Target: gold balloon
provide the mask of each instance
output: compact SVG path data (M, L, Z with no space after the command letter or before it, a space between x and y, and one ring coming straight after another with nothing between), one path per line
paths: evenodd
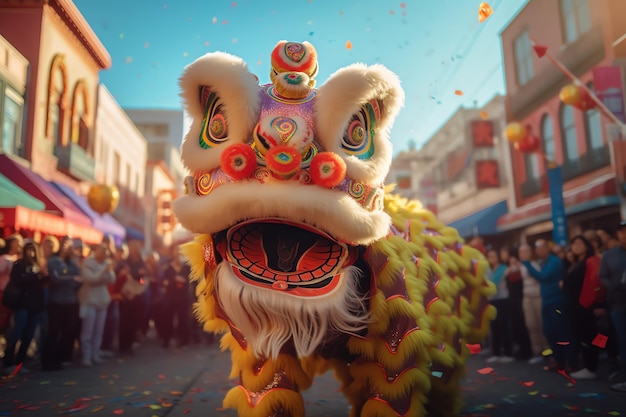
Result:
M516 122L512 122L507 125L505 129L505 135L508 141L512 143L516 143L524 139L528 134L527 128L522 123Z
M566 85L560 90L559 97L562 102L568 105L579 107L583 99L583 94L582 90L578 85L573 84Z
M115 210L118 205L120 198L120 194L118 188L115 186L110 186L102 184L95 184L91 186L87 195L87 200L91 208L96 212L100 214L111 213Z

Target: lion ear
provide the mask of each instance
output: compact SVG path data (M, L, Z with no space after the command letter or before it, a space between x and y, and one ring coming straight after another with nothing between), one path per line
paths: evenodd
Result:
M388 136L395 118L404 103L404 94L397 76L383 65L375 65L353 64L337 71L319 88L316 100L316 126L319 140L325 149L345 157L348 175L352 178L371 183L382 183L387 173L392 155L392 146Z
M261 103L259 92L258 78L249 71L244 61L238 57L223 52L214 52L201 57L186 67L179 81L183 105L191 119L191 126L183 141L181 156L183 162L190 171L213 169L219 165L221 152L228 145L250 141L252 131L258 119Z

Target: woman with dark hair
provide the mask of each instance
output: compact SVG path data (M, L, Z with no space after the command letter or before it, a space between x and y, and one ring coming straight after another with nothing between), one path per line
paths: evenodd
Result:
M515 354L516 359L527 361L532 357L530 338L526 324L523 306L523 294L522 266L518 256L518 251L514 248L503 247L500 251L500 258L503 264L507 266L505 277L509 294L508 301L509 299L510 327L513 341L517 346L517 351Z
M490 303L497 309L497 316L491 323L492 356L486 360L488 363L499 362L505 363L513 361L512 352L512 343L511 334L509 326L510 320L509 295L506 279L506 271L507 267L501 262L498 251L490 248L487 252L487 259L489 263L488 277L496 287L497 291L490 299Z
M7 237L5 241L5 245L0 250L0 301L2 301L4 290L9 281L12 268L15 261L21 256L22 250L23 240L22 236L16 233ZM12 310L4 305L0 302L0 334L4 334L9 327L12 315Z
M598 366L598 348L591 343L598 332L594 310L595 306L590 305L584 306L580 302L585 280L593 279L597 281L599 268L599 259L596 255L596 248L584 235L577 235L571 239L570 244L573 259L567 270L563 285L563 290L570 319L574 348L580 350L582 354L583 368L571 374L573 379L595 379Z
M24 361L35 332L43 316L45 307L44 290L44 282L46 277L42 270L40 263L41 258L38 254L38 246L31 240L26 240L23 247L22 257L15 262L12 269L10 281L19 289L19 298L12 301L14 320L14 326L7 341L7 347L5 351L4 364L5 372L12 373L16 371L16 366L20 366L19 373L29 373L21 365ZM20 347L17 355L14 354L18 342L20 342Z
M79 308L77 292L81 284L81 273L73 246L73 240L69 237L65 237L61 240L59 252L48 261L48 270L50 282L49 288L48 313L48 333L45 345L47 350L43 356L42 365L45 370L59 370L62 364L71 362L73 357L74 341L77 334L79 319Z

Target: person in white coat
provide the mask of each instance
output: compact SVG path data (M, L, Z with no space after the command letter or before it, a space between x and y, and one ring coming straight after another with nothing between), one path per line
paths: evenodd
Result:
M108 248L104 243L94 247L93 254L84 261L81 272L82 284L78 293L78 298L80 305L80 314L82 322L80 342L81 346L82 366L91 367L95 363L101 363L100 350L108 306L111 300L107 286L115 282L114 266L108 256Z

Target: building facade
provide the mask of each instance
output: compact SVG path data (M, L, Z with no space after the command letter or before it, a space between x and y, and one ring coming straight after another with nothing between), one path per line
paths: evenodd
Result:
M461 108L449 118L433 136L427 140L420 150L400 153L394 160L388 182L396 182L400 193L410 198L417 198L428 208L436 213L443 222L457 229L462 237L468 239L474 236L480 236L492 240L497 239L496 221L514 201L510 200L511 179L508 149L503 133L505 120L504 109L504 97L497 95L481 108Z
M113 214L117 220L127 228L127 238L144 240L146 235L145 224L147 216L152 210L150 203L151 196L146 195L146 167L148 155L147 141L104 85L99 85L95 146L95 178L98 183L108 184L117 186L120 192L120 203Z
M624 67L626 63L626 42L617 42L626 31L626 2L611 1L531 0L501 33L507 95L506 100L507 121L523 123L539 140L539 147L536 152L521 153L510 145L511 161L514 175L514 189L515 203L509 213L498 219L498 230L515 240L531 240L541 237L550 238L554 228L551 212L550 189L547 178L548 167L551 162L561 169L563 180L563 195L567 220L567 232L571 236L587 228L611 227L616 224L624 205L617 174L624 171L624 162L610 156L612 151L622 144L618 126L598 108L583 111L561 102L559 94L563 87L573 81L547 57L540 57L542 47L584 84L603 96L607 85L611 86L612 102L606 101L622 121L624 120ZM626 152L622 146L617 153Z

